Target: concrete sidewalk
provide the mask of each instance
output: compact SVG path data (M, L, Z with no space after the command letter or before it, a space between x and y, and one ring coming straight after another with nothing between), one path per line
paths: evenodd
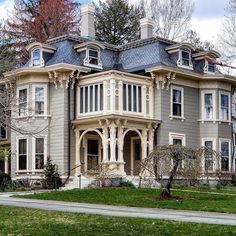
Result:
M80 203L64 202L56 201L24 199L16 198L10 198L6 196L0 196L0 205L16 207L34 208L35 209L55 211L77 213L93 214L109 216L130 217L147 218L178 221L211 224L229 225L236 226L236 214L230 214L218 213L195 211L172 210L166 209L142 208L131 207L115 206L103 205Z

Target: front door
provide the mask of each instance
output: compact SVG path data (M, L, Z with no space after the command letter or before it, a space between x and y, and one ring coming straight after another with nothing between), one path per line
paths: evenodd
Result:
M98 170L99 158L99 140L93 139L87 139L87 170L92 170L96 171Z
M141 141L139 137L132 138L131 149L132 149L131 154L131 163L132 168L131 173L133 175L139 175L140 171L140 165L142 157L142 150Z

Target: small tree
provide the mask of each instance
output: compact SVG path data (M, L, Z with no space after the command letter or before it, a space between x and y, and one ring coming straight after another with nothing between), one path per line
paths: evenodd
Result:
M50 157L48 157L47 160L44 170L44 174L42 182L44 187L48 189L59 189L57 188L61 187L62 183L60 176L58 172L58 170L57 165L52 163L52 161Z
M208 149L204 147L199 149L186 147L179 145L164 145L155 147L153 151L149 156L149 157L144 160L141 165L142 169L141 175L147 172L151 172L155 176L155 180L158 181L162 180L164 175L167 179L160 197L165 198L171 198L171 189L173 181L176 176L180 176L187 180L192 181L198 180L202 176L203 172L202 160L205 156L207 150L207 155L211 154L213 160L219 160L219 156L215 151Z

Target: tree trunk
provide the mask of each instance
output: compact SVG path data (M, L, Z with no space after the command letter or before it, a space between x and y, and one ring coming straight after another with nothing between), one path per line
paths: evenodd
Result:
M171 197L171 193L170 189L172 185L173 180L176 174L177 170L178 167L180 162L178 158L177 160L174 161L174 166L171 172L170 171L170 175L166 185L161 194L161 198L169 198Z

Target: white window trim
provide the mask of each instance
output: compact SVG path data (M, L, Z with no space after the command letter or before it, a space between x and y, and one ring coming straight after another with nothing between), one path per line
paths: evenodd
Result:
M29 116L29 103L30 99L29 101L30 94L29 85L25 85L23 86L19 86L17 89L17 103L16 101L17 105L17 109L18 107L17 113L17 117L19 118L23 118ZM27 89L27 99L26 114L24 115L19 115L19 91L24 89Z
M35 47L37 48L33 48L31 51L31 55L30 62L29 66L31 67L40 68L38 67L43 67L45 64L45 62L43 58L43 51L41 47ZM33 62L33 52L36 50L40 50L40 63L38 65L34 65Z
M204 123L204 121L209 121L216 122L216 91L214 90L202 90L201 93L201 119ZM205 94L209 94L207 93L212 94L213 106L213 118L211 119L206 119L205 116Z
M232 139L229 139L219 138L219 153L221 156L221 143L224 142L228 142L229 144L229 164L228 168L230 172L231 170L232 153L231 140ZM221 171L221 159L219 162L220 168Z
M184 89L183 87L175 86L171 86L171 90L170 103L170 117L169 115L170 119L176 118L174 119L181 119L183 121L185 120L184 113ZM180 90L181 92L181 116L174 116L173 113L173 92L174 88L176 90Z
M35 117L47 117L48 115L48 88L47 84L32 84L32 105L33 113ZM44 90L44 114L36 114L35 111L35 94L36 88L43 88Z
M186 134L176 133L171 133L170 131L169 136L169 145L173 145L173 140L176 139L181 139L182 141L182 146L186 146Z
M41 172L44 170L42 169L36 169L35 167L35 163L36 147L36 139L39 138L43 138L44 140L44 165L46 164L48 153L48 139L47 135L39 135L41 136L37 136L33 137L32 142L32 171L35 172Z
M17 165L16 172L19 173L24 173L29 171L29 137L27 136L20 136L16 138L16 149ZM26 150L27 156L26 161L27 163L26 162L27 166L26 164L26 170L19 170L19 140L23 140L21 139L26 139Z
M183 68L191 70L193 70L192 56L190 55L192 55L191 50L190 50L186 48L183 48L179 50L179 57L177 62L177 66ZM183 65L182 62L182 52L185 51L189 53L189 66Z
M87 47L86 48L86 56L84 60L84 65L86 66L93 67L98 69L102 69L103 67L102 68L101 57L101 52L100 48L93 46L89 46ZM90 49L95 50L93 49L97 50L98 54L98 65L96 65L89 63L89 51Z
M212 72L208 70L210 68L208 67L209 63L208 60L205 60L204 71L204 73L211 74L215 74L215 72L216 70L216 66L214 64L215 69L213 70L215 70L214 72Z
M231 120L231 96L230 92L223 91L219 91L219 121L222 122L231 122L232 118ZM227 95L228 97L228 114L229 118L228 116L229 119L227 120L223 120L221 117L222 113L221 112L221 95Z
M216 144L216 138L202 138L202 147L205 147L205 142L208 141L212 141L213 144L212 149L214 151L218 150L217 149ZM216 169L216 163L214 159L213 161L213 171L217 170ZM204 159L203 157L202 164L202 168L205 172L205 164Z

